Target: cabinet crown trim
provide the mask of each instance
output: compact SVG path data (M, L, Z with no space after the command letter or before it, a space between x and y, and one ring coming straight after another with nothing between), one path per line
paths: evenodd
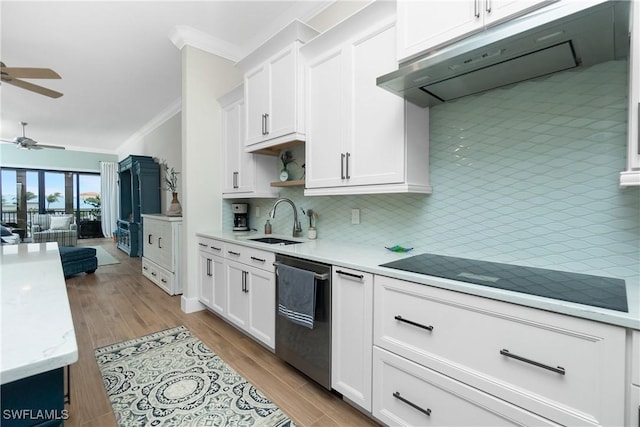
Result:
M314 38L320 33L316 30L308 25L297 20L294 20L237 63L236 66L245 73L258 65L266 61L267 59L281 50L286 46L297 41L305 43Z

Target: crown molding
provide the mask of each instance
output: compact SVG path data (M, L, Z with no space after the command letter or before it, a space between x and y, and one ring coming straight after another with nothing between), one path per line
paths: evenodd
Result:
M240 47L221 39L212 36L194 28L184 25L177 25L169 32L169 38L174 45L180 50L186 45L192 46L204 51L227 59L235 63L241 59L243 55Z
M140 140L163 124L182 110L182 101L181 97L173 102L136 132L132 135L122 144L115 150L118 151L122 147Z

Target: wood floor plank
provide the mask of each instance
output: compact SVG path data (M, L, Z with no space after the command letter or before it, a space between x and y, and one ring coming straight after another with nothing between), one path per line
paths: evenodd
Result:
M79 361L71 366L71 404L67 406L71 416L64 424L71 427L114 427L116 423L94 355L94 348L152 333L182 324L226 362L270 398L301 427L364 426L377 426L376 422L362 414L334 394L321 387L280 359L271 352L219 317L207 310L188 314L181 311L180 296L170 296L141 275L141 258L131 258L117 248L111 239L83 239L78 245L100 246L117 259L121 264L100 266L94 274L82 274L67 279L67 288L78 345Z

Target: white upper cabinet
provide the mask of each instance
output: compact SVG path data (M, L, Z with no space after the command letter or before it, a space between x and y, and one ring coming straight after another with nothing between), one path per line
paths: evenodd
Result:
M405 192L431 193L428 176L428 109L421 109L376 86L376 78L397 68L395 52L395 5L390 2L374 2L304 46L300 51L305 60L305 73L307 97L306 184L305 195L363 194Z
M397 0L398 24L398 42L397 60L401 62L481 30L488 26L496 24L523 14L552 2L548 0L483 0L437 1Z
M272 149L292 141L305 141L303 81L302 65L298 53L299 47L305 42L316 36L319 32L298 21L294 21L237 64L244 73L244 94L246 106L244 127L245 131L245 151L267 153Z
M629 63L630 64L629 79L628 138L627 170L621 173L620 178L620 185L624 187L631 186L640 186L640 1L635 1L630 3L631 11L631 39Z
M245 102L243 97L244 91L241 85L218 100L222 108L222 162L221 166L223 187L223 198L264 197L277 197L278 193L271 188L269 184L275 174L277 158L271 156L257 155L245 152L244 143Z

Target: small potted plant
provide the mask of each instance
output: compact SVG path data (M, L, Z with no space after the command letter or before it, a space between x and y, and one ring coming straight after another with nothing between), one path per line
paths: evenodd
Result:
M166 187L164 188L168 191L172 193L172 200L170 205L166 212L166 216L181 216L182 212L181 206L178 199L177 186L177 179L179 172L176 171L174 167L169 167L166 161L163 160L160 164L164 172L164 176L163 181Z

